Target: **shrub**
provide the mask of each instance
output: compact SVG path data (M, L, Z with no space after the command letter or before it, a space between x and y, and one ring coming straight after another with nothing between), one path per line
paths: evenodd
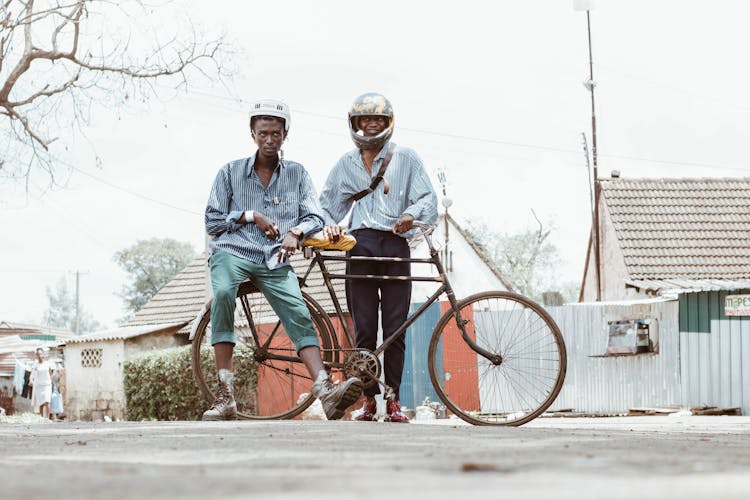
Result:
M191 366L191 345L181 347L145 352L129 358L124 365L124 386L127 405L127 420L196 420L208 406L201 393L194 378ZM253 404L257 377L257 368L250 348L238 343L235 348L233 360L235 375L235 393L240 411ZM210 385L216 378L213 348L201 348L201 362Z

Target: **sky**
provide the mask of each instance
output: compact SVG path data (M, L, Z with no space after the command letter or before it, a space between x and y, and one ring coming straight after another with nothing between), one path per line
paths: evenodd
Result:
M591 99L582 83L589 77L586 13L574 10L572 0L355 2L347 1L223 2L218 10L215 2L177 1L174 5L201 30L225 33L237 73L222 84L195 83L184 92L171 92L167 82L158 87L163 97L130 108L92 107L90 125L69 140L66 159L76 170L63 166L65 186L48 189L44 177L38 175L28 189L17 183L0 182L0 321L39 323L47 305L46 288L65 278L72 288L79 271L81 304L100 322L110 328L124 314L122 299L116 295L127 279L112 259L115 252L146 238L167 237L191 243L197 251L204 247L203 211L215 173L224 163L254 153L247 123L247 104L255 98L271 97L286 100L294 115L284 155L305 165L319 190L336 159L352 148L345 116L355 96L372 90L385 94L395 107L394 142L416 149L439 191L437 171L445 171L452 216L461 222L482 221L498 232L511 233L536 226L535 215L553 231L550 237L561 255L555 282L581 281L591 214L587 166L581 143L584 132L591 148ZM599 176L607 178L614 169L626 178L749 177L750 68L745 62L750 33L746 28L750 7L746 1L598 0L590 12L595 86ZM172 17L160 19L158 9L151 15L168 30L176 26Z

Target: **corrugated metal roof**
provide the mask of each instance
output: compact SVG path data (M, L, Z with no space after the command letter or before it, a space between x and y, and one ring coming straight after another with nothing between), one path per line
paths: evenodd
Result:
M53 335L57 339L62 339L71 337L75 335L73 332L67 329L54 327L45 325L40 325L20 323L5 321L0 321L0 337L11 335L20 335L21 337L29 335L36 335L40 334L45 335Z
M15 364L16 359L28 365L35 359L35 350L40 347L47 349L53 349L62 344L62 341L42 341L35 339L29 340L17 335L0 337L0 377L12 377L14 372Z
M731 280L709 279L702 280L696 279L671 279L669 280L627 280L626 285L631 287L662 294L669 293L679 293L728 290L750 289L750 279L746 280Z
M173 329L178 330L185 326L188 322L184 321L182 322L153 325L129 326L75 337L66 341L66 344L82 343L89 342L117 340L123 340L147 334Z
M650 289L700 289L711 290L722 284L737 288L750 279L750 186L750 178L680 179L617 179L602 179L602 194L618 237L631 283L639 283Z

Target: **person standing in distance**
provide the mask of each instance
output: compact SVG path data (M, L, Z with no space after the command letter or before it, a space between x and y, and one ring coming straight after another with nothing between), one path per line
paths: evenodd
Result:
M211 309L211 342L214 347L218 374L218 388L215 402L202 416L202 420L228 420L237 418L237 408L233 393L232 355L235 343L234 318L237 291L241 282L250 279L264 295L280 319L313 381L311 392L319 398L328 419L340 419L345 410L358 399L362 391L362 381L353 377L340 384L334 384L324 368L317 338L309 312L303 300L296 275L288 260L305 238L321 229L323 222L314 187L306 170L301 164L283 159L282 145L288 133L291 118L288 106L280 101L267 99L253 103L249 114L251 135L258 148L255 155L230 162L220 169L214 181L205 212L206 232L211 236L209 265L214 298Z
M325 218L325 234L335 242L345 230L339 224L354 204L348 229L358 242L350 252L350 256L393 257L410 258L410 251L406 238L412 234L413 220L434 224L437 219L437 196L420 158L415 151L390 141L394 128L394 116L391 104L382 94L366 93L356 98L348 114L351 137L356 147L341 157L331 170L320 196L321 207ZM347 283L347 302L354 324L357 348L376 349L379 308L384 340L389 338L407 318L411 294L411 282L396 280L352 280ZM399 392L404 365L405 341L403 335L384 352L385 383L392 391L386 391L386 420L392 422L409 422L400 407ZM386 263L350 260L347 264L347 274L364 275L410 276L409 262ZM377 407L374 397L380 390L377 384L365 389L366 398L362 410L356 419L362 421L377 421ZM385 172L380 171L385 163Z

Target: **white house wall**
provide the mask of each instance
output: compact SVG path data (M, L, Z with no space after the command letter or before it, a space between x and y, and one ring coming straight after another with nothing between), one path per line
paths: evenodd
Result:
M124 344L123 340L72 343L67 344L64 350L67 385L65 408L69 418L73 420L85 420L102 421L106 415L113 419L124 419L125 403L123 380L123 363L125 359ZM82 351L86 349L102 349L102 361L100 367L82 367Z
M455 227L451 226L449 230L449 248L453 255L452 259L453 271L448 271L448 277L458 299L482 291L507 289ZM412 302L421 303L439 287L439 283L427 282L412 282ZM432 264L412 264L412 276L437 276L437 272ZM442 249L445 241L444 223L442 219L432 235L433 243ZM423 240L417 247L412 249L412 258L429 258L429 249Z
M600 254L601 278L601 301L627 300L635 299L646 296L638 293L635 289L625 287L625 282L629 275L626 267L623 253L606 204L602 197L601 204L599 225L600 229L600 242L601 250ZM584 302L593 302L597 300L597 283L596 260L592 244L588 258L588 265L585 271L586 280L582 296Z
M659 407L681 404L680 350L677 301L649 301L641 303L591 303L573 304L547 308L561 329L566 345L568 358L567 375L562 390L551 409L571 409L582 412L613 414L625 413L632 407ZM608 321L638 318L654 318L658 320L659 354L642 354L629 356L603 357L608 343Z

